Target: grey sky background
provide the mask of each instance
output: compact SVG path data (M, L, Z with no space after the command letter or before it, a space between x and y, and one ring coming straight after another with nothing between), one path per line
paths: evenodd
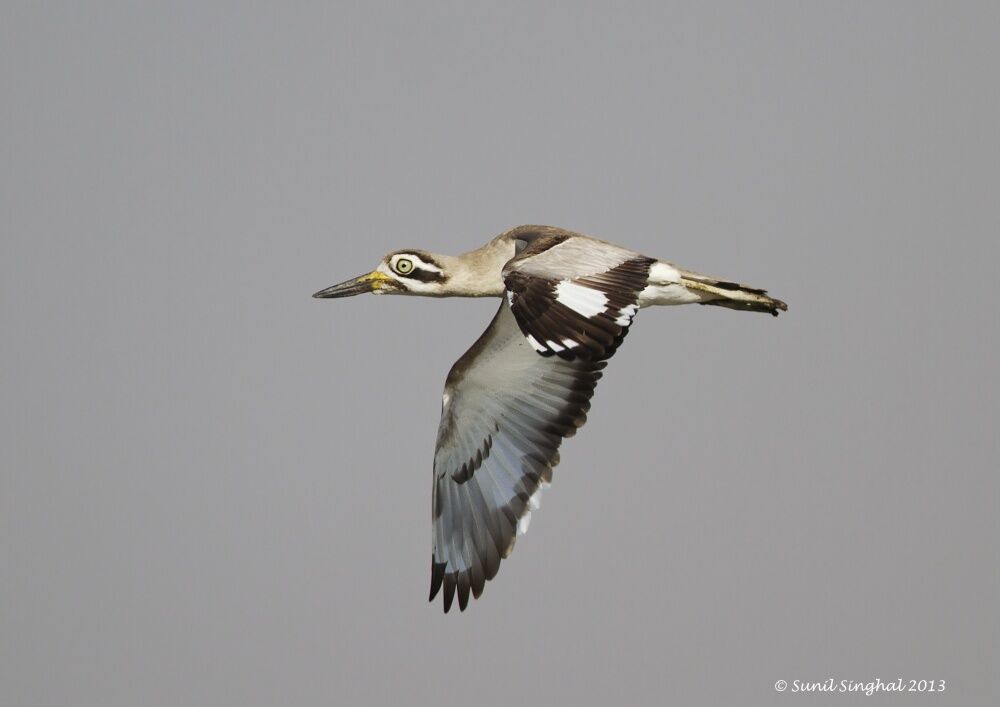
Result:
M1000 623L997 264L1000 223L1000 11L995 3L896 2L704 4L487 3L296 3L290 8L209 3L2 3L0 21L0 701L4 706L439 704L997 704ZM496 301L370 297L314 302L311 292L371 269L387 250L410 246L454 254L522 222L577 229L686 266L768 288L791 306L780 319L701 307L645 310L600 385L587 427L567 443L542 509L484 596L461 615L428 604L431 460L445 373L490 321ZM776 695L775 680L946 679L944 695Z

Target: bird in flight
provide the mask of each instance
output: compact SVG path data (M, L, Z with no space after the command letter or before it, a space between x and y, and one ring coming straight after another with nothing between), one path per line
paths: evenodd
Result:
M673 264L591 237L550 226L521 226L501 234L476 250L454 257L413 249L390 252L374 271L314 293L315 298L339 298L363 293L503 298L499 308L485 332L453 366L446 380L433 466L432 515L431 602L443 587L443 609L448 612L457 594L460 609L464 611L471 595L479 599L487 580L495 578L502 559L511 555L517 537L526 531L543 489L550 485L561 442L584 424L595 387L608 360L620 345L641 307L695 303L776 315L788 306L759 289L686 270Z

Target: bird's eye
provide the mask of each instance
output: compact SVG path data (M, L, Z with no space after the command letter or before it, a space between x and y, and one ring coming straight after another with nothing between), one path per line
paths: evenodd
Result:
M396 261L394 268L399 274L404 275L409 274L413 269L413 262L409 259L401 258Z

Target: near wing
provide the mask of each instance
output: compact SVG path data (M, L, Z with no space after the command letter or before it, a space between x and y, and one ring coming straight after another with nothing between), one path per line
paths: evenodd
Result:
M587 358L598 360L609 358L621 343L638 309L639 295L647 285L650 268L655 260L611 244L584 237L569 238L543 237L533 241L504 267L503 273L509 302L517 323L531 346L543 356L557 355L566 359Z
M593 358L540 356L524 337L506 300L483 335L454 365L446 382L434 463L431 601L444 587L444 611L449 611L457 590L460 609L466 609L470 592L478 599L486 581L496 576L501 560L511 553L517 536L527 530L531 511L538 506L539 490L550 482L562 439L573 434L585 421L591 398L606 362Z

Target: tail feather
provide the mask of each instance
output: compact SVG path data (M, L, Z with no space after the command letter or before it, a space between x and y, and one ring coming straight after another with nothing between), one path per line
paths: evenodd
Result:
M699 304L724 307L744 311L766 312L778 317L779 311L787 311L787 305L782 301L768 296L766 290L751 287L738 283L713 278L708 276L686 271L680 271L682 284L689 290L697 291L703 297Z

